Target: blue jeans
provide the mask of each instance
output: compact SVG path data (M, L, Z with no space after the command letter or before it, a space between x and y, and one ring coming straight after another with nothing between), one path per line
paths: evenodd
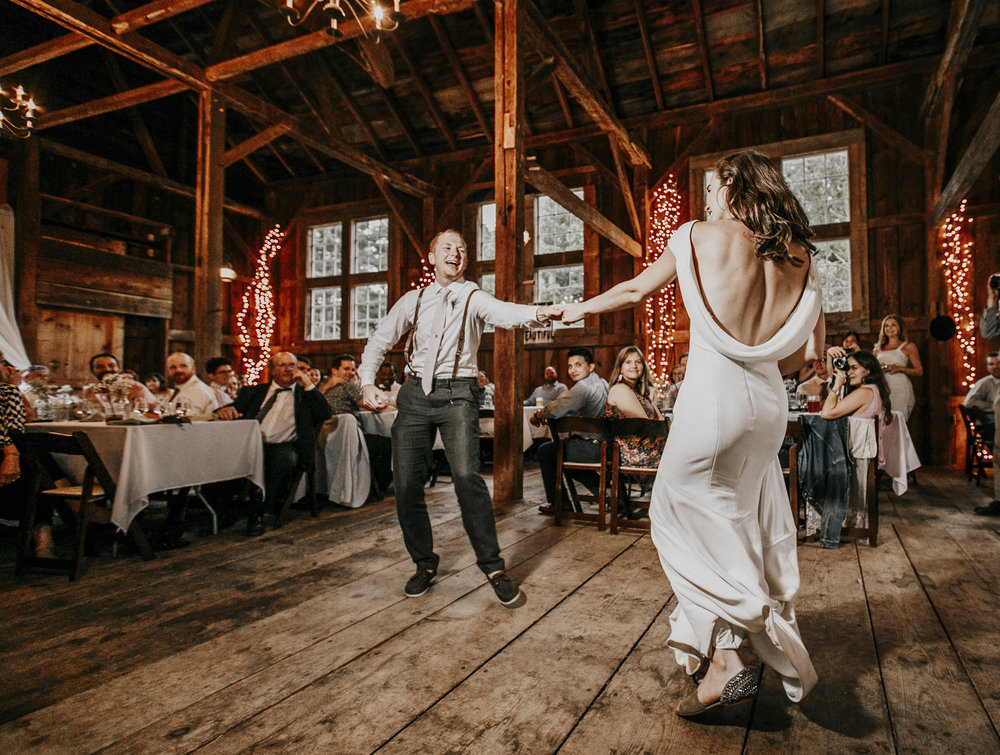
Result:
M477 385L475 378L435 380L431 395L424 394L419 377L411 376L402 386L397 397L398 415L392 427L392 451L397 512L406 547L417 568L437 571L439 558L433 549L433 536L424 496L424 487L429 475L428 461L436 431L440 431L462 515L463 524L476 556L479 568L486 574L505 569L497 538L492 500L485 482L479 473L479 431Z

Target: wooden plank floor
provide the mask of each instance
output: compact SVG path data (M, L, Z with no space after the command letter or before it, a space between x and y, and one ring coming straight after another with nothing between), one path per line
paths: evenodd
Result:
M579 524L557 528L535 509L542 492L537 470L528 470L524 501L498 507L498 533L510 571L521 581L527 601L514 611L500 607L477 568L448 481L428 491L442 571L427 595L407 600L401 588L413 570L399 535L391 500L355 511L326 512L317 520L304 516L255 540L242 537L238 527L147 563L130 556L97 559L79 583L39 572L15 580L10 559L0 565L0 752L230 752L259 749L341 753L776 753L1000 753L1000 519L972 516L972 508L992 497L952 470L920 470L920 485L901 498L883 496L880 547L850 543L835 552L800 544L802 586L798 617L821 681L801 706L788 703L773 672L765 670L756 703L721 711L698 724L675 717L671 707L689 685L666 646L674 600L648 535L603 533Z

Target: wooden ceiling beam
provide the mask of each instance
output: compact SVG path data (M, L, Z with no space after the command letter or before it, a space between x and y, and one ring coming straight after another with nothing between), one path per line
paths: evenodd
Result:
M260 183L267 184L268 180L259 167L251 160L249 156L245 156L242 161L245 166L250 170ZM236 142L231 137L227 135L226 144L229 148L236 146Z
M896 148L902 155L920 162L930 158L930 154L924 149L903 135L856 102L845 95L837 94L831 94L826 97L833 104L856 119L885 141Z
M172 79L162 81L115 94L78 105L65 108L43 115L35 129L40 131L87 118L116 111L163 98L189 90L190 86Z
M952 212L979 177L988 162L1000 146L1000 95L998 93L984 119L961 159L952 176L943 190L931 217L930 227L937 227L948 214Z
M125 165L40 137L32 137L37 139L42 150L85 165L112 173L135 182L148 184L167 192L191 198L195 197L195 188L155 174ZM268 220L260 210L228 200L223 203L225 209L259 220Z
M130 108L127 113L137 140L145 155L148 164L153 172L159 175L166 176L167 172L150 133L142 116L136 109ZM106 49L102 51L112 81L118 92L127 91L128 83L116 57Z
M392 39L397 50L407 66L414 82L424 98L432 118L442 133L450 149L454 151L458 149L458 144L456 136L446 120L443 112L434 94L430 89L422 74L415 64L407 49L397 35L392 35Z
M441 210L437 214L437 220L434 227L441 227L444 219L456 204L464 200L466 196L470 193L477 182L479 176L485 168L493 163L494 157L491 153L474 166L468 178L465 182L452 196Z
M758 64L761 87L762 90L767 89L767 69L763 7L762 0L754 0L755 27L756 31L758 51Z
M658 68L653 47L643 0L633 0L644 51L651 78L657 109L662 111L665 107Z
M405 207L395 194L384 178L376 174L372 176L380 192L385 199L393 215L420 256L424 258L424 245L420 235L408 217Z
M641 242L643 238L643 227L640 219L631 184L619 148L613 139L609 139L612 154L615 166L619 187L633 231L633 236Z
M599 47L593 27L592 18L587 0L574 0L574 8L581 24L581 28L586 48L591 52L591 59L598 84L612 111L614 114L614 105L609 82L604 65L599 53Z
M817 62L817 78L821 79L825 78L825 0L816 0L816 40Z
M711 71L708 45L704 22L704 18L700 0L692 0L692 4L695 21L697 44L698 50L707 96L710 102L714 101L714 89Z
M379 173L395 186L416 196L428 196L434 193L434 187L412 176L403 173L360 152L348 144L330 138L320 141L309 134L314 130L309 125L258 97L231 85L208 82L203 69L133 33L129 33L120 37L113 32L106 18L71 0L11 0L16 4L65 27L88 36L100 44L134 61L184 83L197 90L212 89L220 94L236 109L267 124L289 123L289 133L306 146L328 155L366 174Z
M568 128L574 128L574 123L570 104L557 75L553 73L551 78L553 87Z
M423 156L424 152L412 129L403 117L396 99L391 92L376 83L375 92L383 102L390 114L392 118L400 129L418 157Z
M366 135L381 160L385 158L386 154L380 139L374 130L369 119L362 114L356 101L344 85L338 73L321 52L314 57L319 59L323 68L323 79L328 82L337 95L343 102L347 109ZM316 82L320 84L324 82Z
M489 143L493 144L493 132L482 106L454 48L441 22L437 16L431 15L428 19L449 64L458 80L460 86L465 94L474 115Z
M483 8L481 3L477 1L473 3L473 9L481 28L488 43L491 48L495 45L494 37L494 31L493 24L487 16Z
M884 65L887 61L887 55L888 41L891 13L891 0L882 0L880 9L881 13L879 56L879 65Z
M554 34L539 10L530 0L525 0L521 5L524 19L523 30L543 56L552 55L557 61L556 75L566 88L589 114L601 130L618 140L632 164L651 165L651 159L644 145L630 134L595 87L579 69L566 47Z
M643 258L643 248L639 243L593 207L578 197L556 177L542 168L534 158L528 158L526 181L577 217L613 244L637 258Z
M222 167L227 167L239 161L288 132L288 124L278 124L267 128L242 142L226 150L222 156Z
M209 82L221 81L264 67L334 45L346 39L357 37L363 33L361 25L355 20L348 20L338 26L343 36L339 38L332 37L323 29L307 34L225 61L207 67L206 72ZM424 16L445 15L470 8L476 0L410 0L401 4L401 11L407 16L407 23Z
M0 75L7 75L90 46L94 44L93 40L74 31L49 41L0 59ZM169 18L212 1L213 0L158 0L114 17L111 21L112 28L119 34L138 29Z
M942 104L941 94L945 89L946 81L960 73L972 50L983 13L990 0L957 0L953 3L947 44L939 65L926 91L920 110L920 117L925 118L934 114Z

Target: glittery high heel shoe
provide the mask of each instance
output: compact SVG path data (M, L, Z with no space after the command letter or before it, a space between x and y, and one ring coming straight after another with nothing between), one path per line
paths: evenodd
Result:
M677 709L677 715L684 717L695 717L713 708L738 704L756 696L758 692L758 686L756 669L744 668L726 682L719 700L704 706L698 699L696 690L683 699Z

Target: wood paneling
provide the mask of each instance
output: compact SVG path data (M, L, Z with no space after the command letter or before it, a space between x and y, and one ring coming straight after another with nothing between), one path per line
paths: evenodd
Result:
M91 356L104 352L122 355L124 342L124 316L38 308L38 349L31 355L34 360L51 366L52 382L58 385L67 384L78 386L95 381L89 370L89 360Z

